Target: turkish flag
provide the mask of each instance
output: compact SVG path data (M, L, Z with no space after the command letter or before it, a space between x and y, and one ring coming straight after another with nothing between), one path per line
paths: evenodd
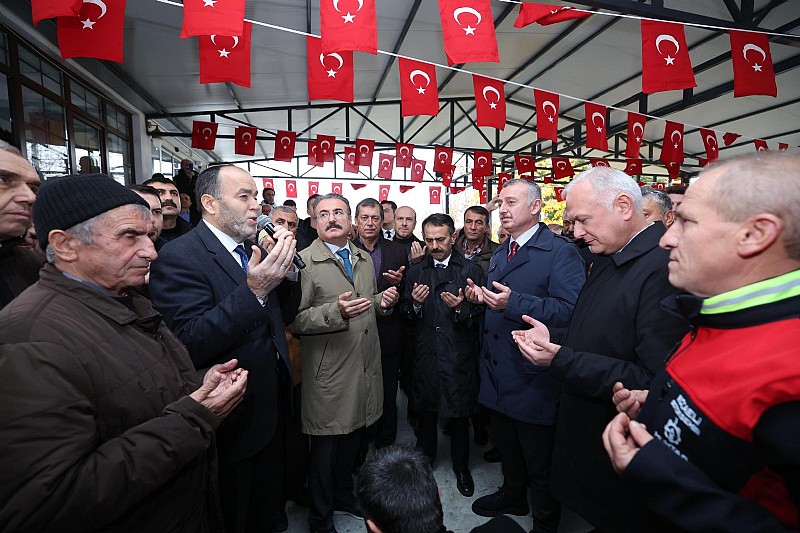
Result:
M416 116L421 115L436 116L439 111L438 89L435 66L431 64L398 57L399 74L400 78L401 110L402 116Z
M424 160L412 159L412 170L411 181L416 182L421 182L424 178L426 162Z
M564 187L560 186L553 188L556 198L557 202L564 202L565 200L564 196L563 195Z
M543 182L544 184L548 184L553 183L554 179L552 176L547 176L543 177ZM532 179L528 180L531 181L535 181Z
M474 151L474 168L473 173L478 176L490 176L493 172L493 160L491 152L481 151Z
M696 83L685 37L683 24L648 20L641 20L642 49L642 91L647 94L664 91L684 89L695 87Z
M235 129L235 154L254 156L255 152L255 148L257 137L257 128L240 126Z
M307 45L308 94L309 100L331 99L346 102L354 102L354 81L353 52L347 51L323 54L321 50L321 41L318 37L308 36L306 41Z
M561 179L567 177L573 176L575 172L568 158L552 157L552 166L555 179Z
M441 204L441 187L437 186L430 186L430 204Z
M356 162L357 166L371 166L372 164L375 142L374 140L356 139Z
M99 0L92 3L86 2L82 4L78 15L59 17L57 21L57 36L62 59L67 59L77 57L93 58L123 63L123 49L124 19L126 4L126 0Z
M741 135L736 133L732 133L728 132L723 135L723 141L725 145L725 146L729 146L738 139Z
M570 7L558 7L553 5L528 2L523 2L520 6L520 12L514 24L514 28L522 28L535 22L543 26L565 21L570 20L589 17L591 13L576 10Z
M322 43L322 53L329 53L345 51L360 51L376 55L378 42L375 0L320 0L320 31Z
M457 194L465 191L466 189L466 187L449 187L450 193L453 194Z
M681 166L679 162L667 162L665 165L668 171L669 179L675 179L679 178L680 174L680 170Z
M627 158L638 158L642 143L646 119L644 115L629 111L627 115L628 122L627 125L627 144L625 154Z
M631 176L641 174L642 170L642 158L631 158L627 160L625 169L624 170L625 173Z
M388 198L390 190L390 185L380 185L379 188L379 201L383 202L384 201L388 200Z
M477 62L500 62L494 23L490 0L439 0L439 6L445 52L449 65Z
M309 197L315 194L319 194L319 182L315 181L309 181L308 184L308 193Z
M324 161L320 161L318 158L317 153L318 148L316 139L315 141L308 140L307 145L307 164L310 166L324 166Z
M192 148L195 148L207 150L212 150L215 148L215 144L218 126L218 123L213 122L193 121L192 138Z
M297 198L297 188L295 180L286 180L286 194L287 198Z
M708 159L704 158L698 158L698 161L701 167L704 167L708 165L709 161Z
M482 205L488 202L488 192L485 188L484 190L479 191L479 201Z
M183 22L181 38L204 35L210 35L212 32L217 35L241 36L244 30L245 0L183 0Z
M506 182L512 178L511 174L505 173L502 173L498 174L498 193L503 190L502 189Z
M403 193L404 193L415 188L415 186L405 185L400 185L399 188L400 192Z
M559 106L559 95L538 89L534 89L534 96L536 105L537 127L537 139L548 139L557 143Z
M473 75L473 83L477 114L477 125L482 126L493 127L499 130L504 130L506 123L506 105L504 87L504 82L474 74Z
M521 154L515 154L514 156L516 168L519 173L526 173L535 171L535 163L533 157L529 155Z
M666 121L665 134L660 159L663 162L682 162L684 159L683 136L684 126L683 124L670 121Z
M777 96L777 88L774 68L770 50L769 39L766 34L729 30L734 78L734 97L757 95Z
M788 150L789 144L787 143L778 142L778 147L779 151L784 151Z
M607 111L605 106L589 102L585 102L585 107L587 148L600 149L598 150L608 151L607 127Z
M472 187L479 191L486 189L485 181L485 177L476 174L474 169L472 172Z
M378 176L384 179L391 179L393 170L394 162L394 157L384 153L379 153L379 161Z
M666 185L665 183L661 182L655 182L651 185L653 189L662 190L662 191L665 189Z
M592 167L611 167L609 161L603 158L590 158L590 163Z
M200 79L200 84L223 82L230 82L243 87L251 87L251 43L252 23L245 23L242 35L229 37L221 35L198 36L199 47Z
M412 144L396 143L396 156L395 163L396 167L401 168L411 168L411 165L413 157L414 145Z
M337 194L342 195L343 193L343 186L341 182L333 182L332 184L332 188L331 190L333 194Z
M275 146L273 160L288 162L293 160L295 152L296 138L296 133L291 131L277 131L275 139Z
M709 161L714 161L718 159L719 155L719 148L717 138L714 130L704 128L700 128L700 131L706 152Z
M344 147L344 172L358 174L358 166L356 161L357 157L356 148L352 147Z
M317 147L316 158L317 162L333 162L335 159L335 137L324 135L317 135L316 139Z
M262 178L262 188L265 189L273 189L274 191L274 183L272 178Z
M433 168L433 172L445 173L449 170L452 164L453 149L451 148L440 146L435 146L435 154Z
M38 25L41 20L50 18L75 16L79 14L82 6L82 0L32 0L31 3L34 26Z
M456 169L455 165L451 165L449 169L446 171L442 173L442 182L448 186L449 187L453 177Z
M754 145L757 152L764 151L769 151L769 146L768 148L767 142L761 139L754 139Z
M358 190L365 187L367 185L365 184L360 184L350 183L351 187L355 190Z

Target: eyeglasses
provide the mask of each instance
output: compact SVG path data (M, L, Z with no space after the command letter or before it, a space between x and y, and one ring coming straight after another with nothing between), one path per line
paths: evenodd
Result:
M346 218L348 215L344 210L340 209L336 209L332 212L324 211L317 213L317 219L324 221L328 220L332 216L338 219Z

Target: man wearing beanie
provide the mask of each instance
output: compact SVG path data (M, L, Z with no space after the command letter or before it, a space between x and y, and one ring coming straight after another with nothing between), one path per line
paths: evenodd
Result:
M156 253L147 235L151 225L148 205L142 198L107 176L95 174L48 179L41 187L33 211L40 243L49 261L42 270L40 280L0 311L0 367L4 382L0 392L0 521L3 530L51 532L116 531L222 532L216 486L214 431L242 398L247 384L247 372L236 368L236 359L213 367L200 380L185 349L145 299L129 289L142 284Z

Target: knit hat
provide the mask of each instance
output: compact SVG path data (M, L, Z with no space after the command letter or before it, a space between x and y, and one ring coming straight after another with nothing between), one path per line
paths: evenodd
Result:
M50 230L65 230L94 217L118 207L130 204L137 204L149 208L149 204L140 196L105 174L90 174L88 175L70 175L45 180L38 190L33 208L33 217L38 239L43 250L47 247Z

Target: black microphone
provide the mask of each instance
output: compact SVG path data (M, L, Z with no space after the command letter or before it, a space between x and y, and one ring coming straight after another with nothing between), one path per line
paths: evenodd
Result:
M274 240L275 227L271 222L270 216L264 215L260 215L257 219L257 230L259 231L264 230ZM294 265L299 269L304 269L306 265L298 253L295 251L293 259Z

